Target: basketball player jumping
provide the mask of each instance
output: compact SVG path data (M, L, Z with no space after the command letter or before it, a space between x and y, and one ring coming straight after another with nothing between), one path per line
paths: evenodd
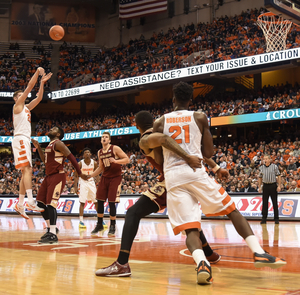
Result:
M197 280L198 284L212 284L211 267L203 252L199 234L201 215L198 209L198 202L200 202L203 213L207 216L217 216L228 215L238 233L243 237L248 246L254 254L254 263L255 267L263 267L268 266L272 268L277 268L286 264L285 260L269 255L263 250L245 218L240 213L236 208L233 201L220 184L208 176L204 167L197 169L197 173L194 173L182 158L178 157L175 153L163 147L165 181L168 194L168 210L169 218L175 234L185 231L187 236L186 240L186 244L194 259L197 265ZM154 131L163 133L174 138L177 143L186 151L201 158L203 157L210 158L213 154L213 143L211 134L209 128L207 118L204 113L188 111L189 105L193 95L193 87L184 82L180 82L173 87L174 98L173 98L174 112L169 113L156 120L154 124Z
M47 225L48 231L41 238L38 243L43 244L50 244L57 243L58 239L56 235L56 225L57 215L56 208L61 194L66 182L66 176L64 170L64 162L66 157L71 162L78 175L84 179L87 179L87 175L83 174L75 158L65 144L61 141L64 136L64 132L62 128L58 127L54 127L49 130L48 136L50 139L50 143L46 148L44 154L38 142L32 139L34 145L37 149L41 159L45 163L46 175L37 194L38 207L45 209L41 213Z
M86 201L95 203L96 212L97 211L96 186L94 178L89 178L87 181L78 176L77 172L75 172L74 186L76 194L78 194L80 203L79 216L80 220L79 224L79 228L86 228L85 223L84 225L83 218L84 208ZM84 158L79 162L79 166L83 174L89 175L98 168L98 163L91 158L91 150L88 148L84 148L82 152Z
M51 79L52 73L45 75L43 68L39 67L29 82L25 91L19 90L14 93L13 98L15 102L13 109L14 136L12 142L12 146L16 170L20 168L22 175L19 187L19 202L14 206L14 210L20 214L23 217L27 219L29 218L25 211L24 205L25 192L27 195L28 200L25 206L26 209L40 212L44 210L36 206L32 193L32 162L30 138L31 138L31 110L35 108L39 104L43 97L45 82ZM25 105L25 101L36 83L39 75L42 76L40 83L39 91L37 97L28 104Z
M111 276L126 277L131 275L131 270L128 261L134 239L137 233L141 218L165 208L167 204L166 197L166 193L162 162L163 158L161 149L161 145L172 150L181 157L194 169L201 167L201 159L195 156L190 156L171 138L163 134L152 132L153 122L153 117L148 111L140 111L135 117L136 125L141 134L141 138L139 143L141 150L145 155L147 160L161 173L159 180L156 185L143 192L142 195L136 203L128 209L125 219L125 223L123 229L121 241L121 247L118 258L113 264L105 268L100 269L96 271L96 276ZM206 257L210 263L216 263L220 260L221 256L212 250L206 239L202 230L200 230L198 237L201 240ZM216 172L220 178L228 177L228 171L220 168ZM209 159L207 162L213 168L217 165L214 161ZM159 149L154 148L159 147Z
M96 197L98 201L98 207L97 214L98 220L95 229L90 233L95 234L104 229L103 225L104 209L104 203L107 199L109 203L110 213L110 226L108 234L113 235L115 234L116 214L116 203L120 203L120 187L122 179L121 170L121 165L129 163L129 158L119 146L113 145L110 144L111 140L110 132L103 132L101 139L102 147L98 152L99 166L89 177L94 177L98 175L103 172L102 176L98 185L97 193Z

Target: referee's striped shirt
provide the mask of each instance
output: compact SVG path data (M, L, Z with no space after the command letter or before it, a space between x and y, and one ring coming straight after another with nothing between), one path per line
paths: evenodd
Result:
M259 168L260 172L259 177L262 178L262 182L267 184L276 183L276 176L279 176L280 174L280 172L277 165L273 164L268 165L270 166L263 165Z

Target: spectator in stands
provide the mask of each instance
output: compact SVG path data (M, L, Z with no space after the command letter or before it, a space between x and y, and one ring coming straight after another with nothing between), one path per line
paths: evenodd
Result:
M297 182L293 180L291 183L290 188L286 191L289 192L299 192L300 190L300 188L297 187Z

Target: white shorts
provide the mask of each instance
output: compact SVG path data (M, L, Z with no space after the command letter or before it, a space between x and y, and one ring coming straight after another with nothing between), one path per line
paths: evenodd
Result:
M14 156L15 168L17 169L21 169L29 164L31 167L32 165L31 145L29 137L18 135L13 138L12 143L12 147Z
M95 203L97 202L96 197L96 186L94 181L85 181L81 179L80 179L78 187L78 194L80 203L85 203L86 201Z
M201 210L207 216L220 216L227 215L236 209L235 204L231 198L219 183L209 177L207 173L198 173L199 175L198 180L171 188L167 193L167 201L168 215L175 235L179 234L182 231L193 228L201 228ZM200 210L199 201L202 209Z

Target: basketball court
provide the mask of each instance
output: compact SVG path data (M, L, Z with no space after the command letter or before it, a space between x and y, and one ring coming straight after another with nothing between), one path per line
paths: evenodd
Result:
M300 258L300 222L281 222L279 226L270 221L264 227L257 221L250 221L251 227L265 250L276 256L282 257L287 260L287 266L274 270L267 268L256 269L253 264L252 254L241 237L237 233L229 220L203 220L203 229L208 240L214 250L219 253L222 257L220 262L212 266L214 282L209 286L201 286L196 284L196 276L195 265L185 245L185 235L174 236L168 219L143 219L133 246L130 261L132 277L122 278L97 277L94 273L96 269L108 266L117 259L124 219L117 219L117 229L115 237L107 237L108 229L96 236L89 235L95 224L95 218L86 218L85 222L87 226L87 230L78 230L79 219L75 217L58 217L59 243L51 245L40 245L36 243L45 231L43 219L37 216L32 216L28 221L16 215L0 215L0 231L1 237L0 250L0 294L145 294L271 294L275 295L290 294L300 294L300 274L299 270Z
M95 277L95 270L109 265L116 260L119 251L124 218L118 218L116 225L117 231L115 237L107 237L108 230L94 236L90 234L96 224L96 218L85 218L86 230L79 230L79 218L59 216L57 226L60 231L58 235L59 244L43 245L36 243L45 232L45 224L42 218L36 215L27 220L15 215L2 214L0 218L0 295L60 294L85 295L100 294L104 295L135 294L177 295L182 294L252 294L293 295L300 294L300 221L286 221L276 225L271 221L261 226L258 220L249 222L264 249L272 255L284 258L287 262L287 266L274 270L267 268L255 269L252 254L244 241L237 233L229 220L213 220L205 219L202 223L202 228L212 248L222 256L221 261L212 266L213 284L206 286L197 285L194 261L186 247L184 234L175 237L168 219L143 219L134 243L129 262L132 273L131 277L123 278ZM276 45L276 41L281 39L289 33L288 23L282 23L286 20L300 25L300 1L265 0L265 6L273 13L283 18L270 19L271 13L261 18L261 25L267 29L263 34L278 38L270 38L269 52L286 49L284 42ZM270 32L268 28L276 25Z

